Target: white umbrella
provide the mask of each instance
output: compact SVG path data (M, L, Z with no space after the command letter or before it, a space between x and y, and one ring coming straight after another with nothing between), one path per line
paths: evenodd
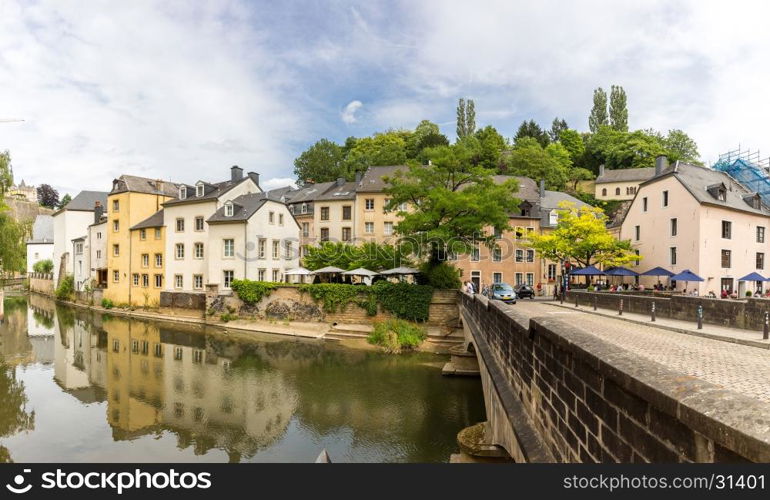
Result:
M358 276L370 277L377 276L379 273L362 268L358 268L350 271L343 272L343 275Z
M299 267L299 268L288 270L284 272L284 275L294 275L303 276L312 275L316 273L307 269L303 267Z
M344 271L345 270L332 266L327 266L320 269L315 270L313 273L318 274L343 273Z
M386 275L409 275L418 274L420 271L416 269L403 266L383 271L379 274Z

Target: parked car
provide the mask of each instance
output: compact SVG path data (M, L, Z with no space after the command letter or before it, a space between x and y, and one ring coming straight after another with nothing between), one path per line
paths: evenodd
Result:
M515 304L517 297L516 293L513 288L509 285L505 283L498 283L492 285L490 291L490 299L496 300L500 300L506 303Z
M525 298L534 299L535 292L532 286L526 284L522 284L515 287L515 291L518 298Z

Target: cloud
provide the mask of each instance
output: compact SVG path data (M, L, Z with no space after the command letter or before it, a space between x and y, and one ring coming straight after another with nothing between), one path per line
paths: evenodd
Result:
M354 100L347 104L341 114L341 118L343 122L347 124L351 124L356 123L357 119L355 115L358 110L363 106L362 102L358 100Z
M293 178L284 177L282 178L272 178L265 181L260 181L260 186L264 191L268 191L274 189L289 186L296 187L296 180Z

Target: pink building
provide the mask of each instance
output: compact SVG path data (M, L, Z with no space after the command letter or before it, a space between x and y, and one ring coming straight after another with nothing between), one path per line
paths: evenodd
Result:
M767 249L766 230L770 223L770 210L762 204L759 195L751 192L725 173L708 168L678 162L670 167L664 157L658 157L656 164L656 172L654 177L640 185L621 225L620 239L629 240L644 258L634 269L640 272L659 266L677 273L688 269L703 278L704 282L676 283L677 290L697 288L699 295L705 295L712 291L719 296L721 290L736 291L741 296L762 288L763 282L739 282L738 279L754 271L767 277L766 260ZM649 287L658 281L658 277L640 277L641 283Z

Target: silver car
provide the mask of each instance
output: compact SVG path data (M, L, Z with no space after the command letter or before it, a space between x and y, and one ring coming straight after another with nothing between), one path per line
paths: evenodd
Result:
M490 290L490 299L496 300L500 300L506 303L512 304L516 303L517 296L513 288L509 285L505 283L496 283L498 284L493 284Z

